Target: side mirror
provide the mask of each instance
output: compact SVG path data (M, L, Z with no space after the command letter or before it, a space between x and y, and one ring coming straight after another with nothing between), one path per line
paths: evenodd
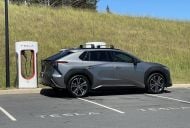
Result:
M133 62L135 66L140 62L136 59L134 59Z

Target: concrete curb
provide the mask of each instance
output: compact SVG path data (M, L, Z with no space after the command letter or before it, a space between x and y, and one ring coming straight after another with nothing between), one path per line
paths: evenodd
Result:
M172 88L190 88L190 84L173 84Z
M33 89L12 89L4 90L0 90L0 95L13 94L39 94L42 88L37 88Z
M4 90L0 90L0 95L13 94L39 94L40 92L43 88L36 88L34 89L12 89ZM190 89L190 84L175 84L170 88L186 88ZM47 86L46 88L48 88Z

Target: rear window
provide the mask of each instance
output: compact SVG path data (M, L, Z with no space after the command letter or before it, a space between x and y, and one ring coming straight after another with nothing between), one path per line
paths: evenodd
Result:
M44 60L53 61L54 61L66 56L74 52L68 51L62 51L49 57Z

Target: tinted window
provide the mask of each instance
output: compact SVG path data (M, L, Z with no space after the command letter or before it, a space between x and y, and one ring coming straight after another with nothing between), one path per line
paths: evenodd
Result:
M90 51L89 54L90 52L89 56L90 54L90 61L111 61L111 59L107 51Z
M72 53L71 51L62 51L58 53L53 55L54 56L51 56L44 60L53 61L54 61L66 56Z
M112 60L115 62L120 62L133 63L133 58L128 55L128 54L120 52L112 52Z
M89 52L85 52L83 53L78 57L82 60L85 61L89 61Z

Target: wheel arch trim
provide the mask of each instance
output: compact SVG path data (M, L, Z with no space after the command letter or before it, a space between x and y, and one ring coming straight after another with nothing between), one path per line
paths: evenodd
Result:
M165 77L166 81L166 85L167 87L170 78L168 77L170 77L168 73L169 73L167 70L162 67L152 67L150 68L145 72L144 77L144 83L146 88L147 84L147 80L149 76L153 73L160 73Z
M72 69L70 70L65 74L64 79L64 83L67 85L70 78L75 75L82 75L86 76L89 80L91 87L93 84L93 75L86 69Z

